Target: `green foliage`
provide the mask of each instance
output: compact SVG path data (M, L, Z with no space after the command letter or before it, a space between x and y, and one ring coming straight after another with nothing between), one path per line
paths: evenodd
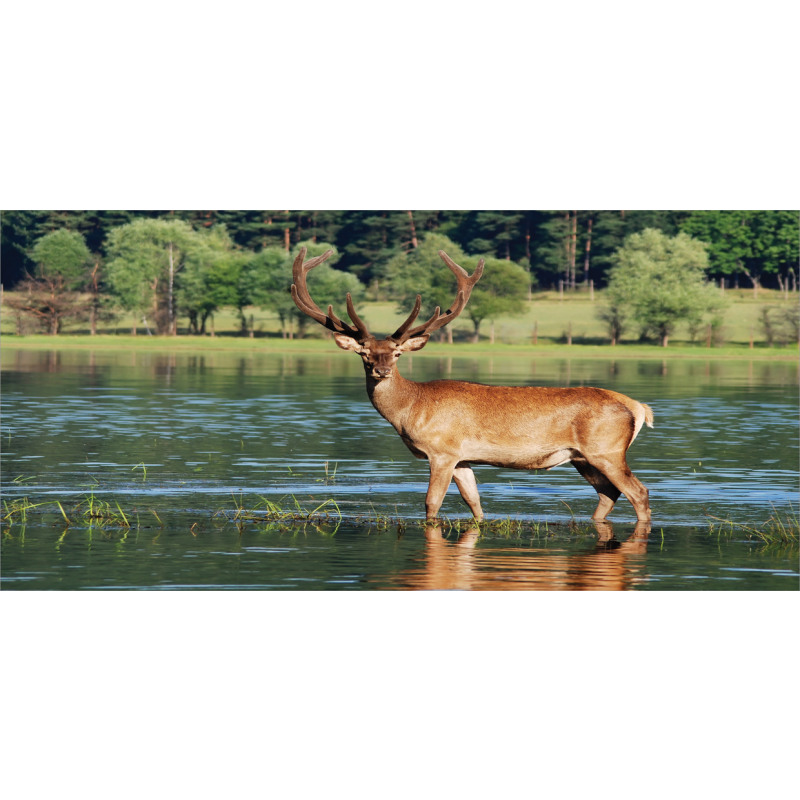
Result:
M82 318L86 310L78 291L89 279L87 268L91 254L82 235L75 231L60 229L46 234L37 240L31 251L31 256L35 263L34 275L17 285L22 291L14 298L5 298L5 303L20 315L33 318L38 325L45 326L51 335L58 335L65 320Z
M62 289L76 289L85 281L87 268L91 255L83 237L79 232L60 229L45 235L38 240L32 250L32 257L36 264L35 277L56 284Z
M239 301L239 286L246 255L232 249L233 245L224 225L219 225L196 232L187 240L184 267L177 280L176 293L178 312L189 317L189 325L191 333L204 333L208 317L221 306L237 306Z
M406 315L418 292L426 303L420 315L430 315L437 304L447 307L452 301L454 281L436 254L442 248L459 263L478 254L522 265L529 273L531 286L581 288L591 279L596 290L606 285L626 237L654 228L671 237L682 232L706 242L709 259L708 275L736 280L747 275L756 292L761 286L782 288L785 297L798 286L797 268L800 231L797 211L401 211L258 211L2 211L0 245L4 289L31 291L30 309L37 305L36 284L22 283L26 275L58 277L61 288L51 290L50 328L55 317L78 319L80 308L68 308L55 294L88 288L91 327L106 308L124 309L146 319L161 333L175 332L179 314L188 317L191 331L204 332L206 320L221 306L238 309L243 329L249 326L251 304L275 311L288 333L299 318L288 294L291 255L303 241L315 248L333 246L337 258L311 273L310 286L319 283L320 292L337 277L329 296L341 317L346 287L340 275L352 275L361 282L348 284L358 298L367 284L377 299L392 299ZM624 324L621 305L607 307L609 327ZM489 268L464 316L469 317L492 275ZM75 265L85 254L78 245L81 240L88 249L93 272ZM691 331L701 332L699 317L687 318ZM46 320L33 311L20 312Z
M463 314L472 321L474 328L474 340L477 341L481 322L486 319L494 319L499 316L520 314L524 312L529 286L529 274L524 268L513 262L504 259L486 258L483 276L472 291L471 297ZM472 274L477 265L479 258L472 256L463 260L461 266ZM453 301L453 294L443 308L448 307Z
M110 260L107 269L108 283L124 308L142 314L145 319L151 313L160 334L175 332L177 304L176 277L186 264L187 255L199 246L198 235L189 224L180 220L138 219L125 225L112 229L108 237L107 248Z
M466 255L460 246L444 235L436 233L429 233L420 239L418 247L407 252L398 253L387 262L382 274L390 298L398 302L398 311L408 313L418 293L423 299L422 314L430 316L437 305L444 310L452 303L454 280L453 276L438 254L441 249L460 265Z
M799 255L800 230L797 211L696 211L691 213L682 225L682 230L708 244L712 273L718 276L746 275L756 289L766 275L780 275L796 269Z
M269 246L259 252L249 254L243 263L238 288L238 299L236 305L243 320L243 306L254 305L273 311L280 320L284 335L287 335L287 323L296 308L290 294L292 258L282 247Z
M629 310L631 316L641 327L643 338L655 332L664 347L678 321L696 322L707 315L719 312L723 305L723 298L715 287L706 281L708 262L705 245L684 233L670 238L657 229L647 229L626 238L625 243L617 252L607 292L608 307L621 315L623 309Z

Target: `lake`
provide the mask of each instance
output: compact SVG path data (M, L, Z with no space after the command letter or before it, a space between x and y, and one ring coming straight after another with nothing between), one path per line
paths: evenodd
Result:
M798 505L798 366L794 361L687 359L663 360L537 359L534 354L488 357L421 355L400 359L401 373L416 380L455 378L495 384L608 387L652 405L656 427L643 430L629 452L629 465L649 490L654 519L649 536L635 535L635 514L623 496L604 527L590 524L597 495L570 465L538 473L475 467L483 505L491 523L480 530L470 527L468 510L452 485L441 512L447 520L439 530L422 527L428 463L415 459L367 400L360 358L331 349L331 354L51 350L17 349L5 342L2 351L2 490L6 508L25 499L36 507L3 522L2 589L272 589L276 590L475 589L798 590L797 540L771 542L753 533L769 519L796 520ZM106 518L84 516L89 504L113 510ZM266 510L280 510L287 520L264 519ZM317 509L313 520L291 519Z

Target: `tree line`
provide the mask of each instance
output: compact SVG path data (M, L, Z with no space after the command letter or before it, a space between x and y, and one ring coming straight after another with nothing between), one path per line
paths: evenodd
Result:
M710 283L796 290L800 225L795 211L12 211L2 212L2 271L4 288L17 290L5 302L18 313L34 317L55 334L67 319L88 318L91 330L120 308L134 314L148 330L175 335L181 317L191 333L204 333L215 310L223 306L238 308L243 332L247 332L246 307L259 305L276 313L286 329L307 325L288 294L292 261L302 245L312 256L332 248L334 255L310 275L309 285L320 306L338 305L349 291L357 305L367 297L404 303L420 292L429 308L452 302L452 277L436 256L441 248L469 270L483 257L488 267L466 310L477 336L482 320L521 311L532 290L557 287L564 291L608 287L603 313L612 339L632 320L666 343L670 323L655 319L653 308L683 293L685 298L660 312L663 317L691 320L719 312L717 296L710 293ZM636 278L647 275L651 296L634 308ZM661 278L652 269L655 262L667 271Z

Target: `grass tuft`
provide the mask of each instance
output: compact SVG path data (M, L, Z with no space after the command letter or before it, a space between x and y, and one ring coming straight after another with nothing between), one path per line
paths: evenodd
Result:
M744 524L710 515L706 515L709 520L709 535L731 536L737 533L743 534L749 538L761 541L766 544L792 544L797 545L800 532L800 521L793 507L782 515L773 505L773 512L767 520L760 524Z

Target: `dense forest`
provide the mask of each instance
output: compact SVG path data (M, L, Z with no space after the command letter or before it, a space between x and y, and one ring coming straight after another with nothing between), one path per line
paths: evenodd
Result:
M189 331L202 334L207 317L219 306L270 305L280 316L295 314L287 291L291 260L301 244L316 253L331 247L335 254L315 274L320 302L339 301L347 290L357 298L399 300L425 288L433 302L445 301L450 287L437 287L432 265L440 265L435 254L441 248L468 267L483 256L492 267L481 286L488 293L483 308L476 299L474 314L502 313L503 304L487 300L558 287L565 291L606 287L622 247L630 237L652 229L667 237L688 236L702 243L708 256L703 268L706 281L735 286L797 290L798 211L120 211L2 211L1 264L3 289L53 299L41 312L28 306L56 334L62 321L83 311L93 321L120 308L148 317L159 333L176 333L178 315L189 319Z

